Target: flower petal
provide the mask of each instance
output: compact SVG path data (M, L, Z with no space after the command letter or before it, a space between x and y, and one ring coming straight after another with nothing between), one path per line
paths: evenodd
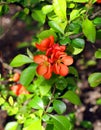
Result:
M43 55L37 55L33 57L34 62L38 64L44 63L43 62L48 60L47 56Z
M62 59L62 61L64 64L68 66L72 64L73 62L73 58L70 56L64 56Z
M59 67L58 63L55 63L53 66L53 71L55 74L59 74L60 66Z
M44 78L49 79L50 79L50 78L52 75L52 68L50 64L47 69L47 71L44 75L43 74Z
M69 70L67 66L63 64L59 64L60 66L59 74L62 76L66 76L69 72Z
M47 66L45 64L41 64L39 65L38 65L37 69L37 73L40 75L44 75L47 71Z

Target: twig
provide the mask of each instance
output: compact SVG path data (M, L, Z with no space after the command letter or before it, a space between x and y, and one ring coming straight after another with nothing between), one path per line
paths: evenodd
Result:
M94 15L90 16L90 19L93 19L97 16L101 15L101 8L100 10L92 14Z
M70 35L69 38L72 39L77 38L83 35L82 31L81 33L73 35Z
M51 98L47 106L46 105L45 113L46 113L51 104L53 100L54 95L56 88L55 86L53 89L53 90Z

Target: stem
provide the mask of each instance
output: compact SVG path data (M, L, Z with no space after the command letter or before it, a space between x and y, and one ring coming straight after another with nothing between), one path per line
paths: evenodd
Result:
M51 98L47 106L46 107L45 112L43 113L47 113L47 111L51 104L53 100L54 95L56 88L55 86L53 89L53 90Z

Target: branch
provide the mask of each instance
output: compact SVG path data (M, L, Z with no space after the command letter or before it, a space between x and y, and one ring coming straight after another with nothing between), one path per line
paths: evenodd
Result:
M74 39L79 37L83 35L82 31L81 33L72 35L69 36L70 39Z
M97 12L93 13L92 17L91 15L90 18L91 19L93 19L97 16L101 15L101 9Z

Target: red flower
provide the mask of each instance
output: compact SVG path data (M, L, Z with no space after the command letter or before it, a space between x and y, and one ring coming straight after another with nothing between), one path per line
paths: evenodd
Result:
M37 44L36 42L36 48L42 51L45 51L54 44L54 38L55 37L51 36L50 37L43 40L42 40L40 44Z
M73 58L70 56L68 56L64 54L65 55L60 55L56 62L53 64L53 72L56 74L58 74L62 76L66 76L69 72L68 66L72 64L73 62Z
M12 91L18 96L22 94L29 94L29 93L23 85L19 84L15 85L14 84L11 88Z
M49 79L51 77L52 73L52 69L51 65L48 60L48 57L44 55L38 55L34 56L34 62L40 65L37 66L37 72L38 74L43 76L47 79Z
M101 3L101 0L97 0L97 3Z
M36 44L36 46L39 50L44 51L46 51L46 55L38 55L34 56L33 61L34 59L34 62L38 64L37 68L37 72L38 74L43 76L47 79L48 79L52 76L52 72L55 72L53 73L58 74L62 76L66 76L67 75L69 71L68 66L72 64L73 62L73 58L70 56L69 56L64 52L66 48L66 46L62 45L61 47L58 43L54 43L54 38L53 36L49 36L51 37L45 39L40 43L42 44Z

